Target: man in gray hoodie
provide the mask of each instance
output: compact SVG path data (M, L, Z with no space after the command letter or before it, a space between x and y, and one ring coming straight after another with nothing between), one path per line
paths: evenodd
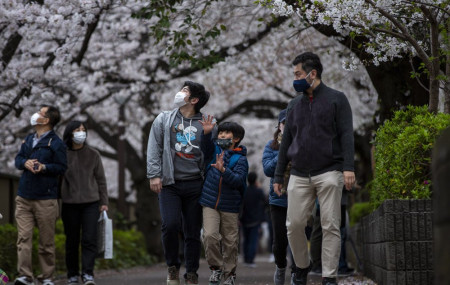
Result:
M202 225L202 207L198 202L202 191L203 179L204 159L200 147L200 135L202 131L202 126L200 122L202 118L201 108L208 102L210 94L201 84L190 81L186 81L180 91L175 95L174 104L178 107L170 111L164 111L157 116L152 125L149 137L147 152L147 176L150 181L150 189L158 194L162 224L162 240L165 258L168 268L167 285L180 285L179 272L181 263L178 255L179 249L179 230L183 228L186 269L184 276L186 284L198 284L198 278L197 271L199 267L199 263L201 246L200 233Z

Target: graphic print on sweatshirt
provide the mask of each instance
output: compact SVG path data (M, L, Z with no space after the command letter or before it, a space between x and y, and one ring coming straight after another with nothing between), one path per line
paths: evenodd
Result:
M193 145L192 142L195 141L197 132L198 131L196 127L191 125L190 125L186 127L184 126L184 122L182 120L182 123L174 125L174 132L176 132L176 142L174 146L174 147L177 152L179 156L178 152L189 154L193 149L194 148L198 148L198 146Z

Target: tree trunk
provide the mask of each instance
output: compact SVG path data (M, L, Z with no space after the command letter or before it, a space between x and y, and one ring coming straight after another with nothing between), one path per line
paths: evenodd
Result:
M412 79L410 73L411 69L411 65L408 58L402 58L392 62L381 63L379 66L367 66L366 69L378 94L379 109L376 115L377 118L376 125L382 124L386 119L390 119L393 115L393 111L397 110L402 106L411 105L418 106L427 105L429 97L428 92L417 82L422 78ZM424 85L427 85L427 81L424 79Z
M430 22L430 32L431 54L432 58L430 67L427 66L429 70L430 81L429 96L429 111L436 114L438 112L439 98L439 81L437 77L440 73L439 54L439 30L437 22Z
M446 80L444 84L444 113L450 114L450 53L447 53L446 60L446 69L445 73L446 77ZM450 18L448 18L447 21L447 39L450 39ZM450 51L450 42L447 42L447 51Z

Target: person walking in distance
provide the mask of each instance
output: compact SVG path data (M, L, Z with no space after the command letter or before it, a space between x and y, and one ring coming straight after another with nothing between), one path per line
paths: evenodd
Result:
M264 192L260 187L260 185L257 179L257 174L254 172L250 172L248 176L248 183L249 185L244 197L244 202L242 215L240 220L242 225L243 233L243 247L244 263L246 266L254 268L256 265L254 261L258 247L259 235L261 227L261 223L265 220L265 206L266 202Z
M278 159L279 147L282 140L282 135L284 130L286 118L286 109L279 112L277 128L272 139L265 146L262 159L263 169L267 177L270 177L270 184L269 203L272 222L274 240L273 238L272 250L274 255L276 267L274 274L274 285L284 285L285 281L285 275L287 264L287 250L289 245L288 243L286 223L287 209L287 196L284 189L282 195L278 196L274 191L273 186L274 175ZM295 269L295 263L289 250L292 261L291 264L291 276Z
M87 132L86 126L81 121L70 121L66 127L63 135L63 139L68 149L67 155L68 163L68 168L64 176L61 187L62 209L62 217L66 239L66 261L68 284L78 284L80 272L79 271L79 249L81 240L81 278L84 285L95 285L94 278L94 270L95 258L97 254L97 220L101 211L108 211L108 197L106 180L101 157L98 151L86 144Z
M203 184L202 174L204 166L204 158L200 148L200 136L202 129L201 121L202 117L201 108L208 102L210 95L201 84L190 81L186 81L179 92L175 94L174 103L176 108L170 111L164 111L157 116L152 125L149 136L147 151L147 176L150 181L150 189L158 194L162 226L162 241L166 263L168 267L167 285L180 285L179 274L181 262L178 255L179 251L179 231L182 226L184 238L184 255L186 266L186 272L184 276L186 284L198 284L198 278L197 271L199 267L199 263L201 246L200 233L202 225L202 208L199 202Z
M23 171L20 180L16 200L15 216L18 232L17 246L18 262L18 276L15 280L15 285L34 285L32 266L32 240L34 225L39 229L39 248L38 252L41 274L36 277L42 285L53 285L53 275L55 271L55 225L58 214L58 188L59 178L67 169L66 147L62 140L58 137L53 128L60 120L60 112L55 106L44 105L31 117L30 122L36 132L28 135L22 143L20 150L15 159L16 168Z
M351 189L355 181L354 166L354 145L352 113L348 100L344 94L325 85L321 80L323 68L319 58L315 53L305 52L296 57L293 62L294 72L294 80L293 84L296 91L302 93L290 102L287 109L287 118L280 149L274 181L274 191L280 196L284 180L284 173L289 160L291 164L290 177L287 189L288 196L287 231L289 241L297 267L292 279L292 285L307 284L307 276L311 267L305 232L305 228L317 196L321 209L321 224L323 231L322 256L322 284L327 285L338 284L336 280L340 249L341 196L344 185L347 190Z
M219 125L217 139L213 138L212 131L215 124L212 117L208 116L202 121L203 129L201 144L201 149L207 162L204 184L200 202L203 207L203 240L205 251L205 256L211 271L208 285L218 285L223 278L225 285L235 285L239 243L239 227L238 220L240 208L246 187L246 179L248 171L248 164L246 156L247 148L239 143L244 139L245 129L236 122L224 122Z

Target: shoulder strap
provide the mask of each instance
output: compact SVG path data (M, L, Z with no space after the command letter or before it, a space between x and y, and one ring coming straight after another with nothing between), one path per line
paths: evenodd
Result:
M235 166L237 162L242 155L236 153L232 155L229 162L228 167L231 169Z

